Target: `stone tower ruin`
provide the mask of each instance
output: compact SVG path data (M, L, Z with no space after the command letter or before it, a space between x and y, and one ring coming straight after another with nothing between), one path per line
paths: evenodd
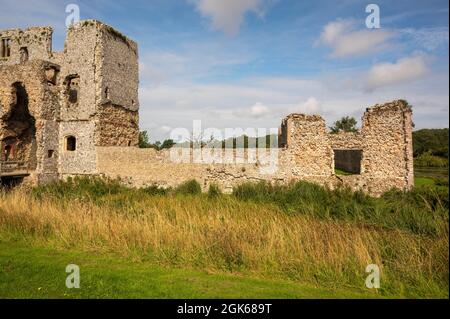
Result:
M137 44L109 26L94 20L86 20L68 29L64 50L60 52L52 52L52 29L48 27L35 27L24 30L17 29L0 30L0 132L1 166L2 178L23 177L34 184L50 181L72 175L96 173L96 157L95 146L136 146L138 142L138 79L138 53Z

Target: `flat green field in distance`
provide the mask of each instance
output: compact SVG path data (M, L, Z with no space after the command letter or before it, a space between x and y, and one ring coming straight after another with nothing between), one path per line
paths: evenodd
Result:
M414 169L415 181L415 185L418 186L428 185L431 186L448 188L449 175L448 167L415 167Z
M408 192L393 190L378 198L345 189L329 190L314 184L300 182L289 185L245 184L235 188L233 194L224 195L214 186L206 193L201 193L199 184L192 180L175 189L163 190L153 187L141 189L127 188L117 181L88 178L78 178L32 189L16 188L9 191L0 191L0 297L9 298L240 298L448 298L449 278L449 256L448 187L430 185L418 186ZM72 263L81 266L81 289L68 290L65 286L65 267ZM372 264L378 265L381 272L381 287L377 291L366 288L366 267Z

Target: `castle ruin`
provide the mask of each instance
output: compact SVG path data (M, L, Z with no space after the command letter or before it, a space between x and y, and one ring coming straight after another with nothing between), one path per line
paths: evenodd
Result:
M401 100L368 108L363 117L362 129L354 133L331 134L327 130L324 119L317 115L291 114L283 120L280 128L276 170L261 174L261 160L248 161L250 149L238 155L235 149L231 161L216 163L174 162L168 150L138 149L139 128L138 123L139 99L138 48L136 43L109 26L95 20L85 20L68 29L64 50L60 52L52 52L52 29L48 27L36 27L25 29L0 30L0 177L2 181L19 180L35 185L79 175L93 175L117 177L134 186L158 185L164 187L173 187L189 179L197 179L205 190L212 182L226 191L231 191L234 186L242 182L263 180L282 183L298 180L308 180L333 188L343 185L377 196L392 188L407 190L413 187L412 110ZM335 175L335 168L344 170L351 175Z

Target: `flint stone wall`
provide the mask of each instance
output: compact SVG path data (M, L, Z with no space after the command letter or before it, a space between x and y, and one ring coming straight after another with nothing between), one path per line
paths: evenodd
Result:
M28 108L36 127L34 135L26 140L18 141L20 156L26 160L32 169L29 179L36 183L43 183L59 178L77 175L100 175L121 178L134 186L158 185L164 187L174 187L188 179L197 179L205 190L212 182L228 192L242 182L263 180L280 183L302 180L312 181L331 188L346 186L377 196L394 187L405 191L413 186L412 128L412 111L402 99L368 108L363 117L361 130L353 133L329 134L323 118L318 115L292 114L283 119L279 134L279 146L268 162L266 153L248 162L248 158L256 156L250 152L232 155L224 161L210 161L205 164L198 164L195 151L188 154L189 162L177 162L170 158L169 151L158 152L153 149L137 149L139 131L138 66L138 49L136 43L112 28L98 21L88 20L69 28L63 52L51 52L52 28L46 27L25 29L0 30L0 38L8 38L11 42L11 57L0 58L0 141L4 143L13 140L15 132L8 121L10 112L16 105L17 94L13 91L14 83L22 83L28 95ZM360 173L348 176L335 176L335 166L350 165L353 172L358 165ZM335 152L359 151L361 155L360 159L335 156ZM70 135L76 138L76 150L68 150L67 139ZM25 46L28 52L28 61L22 60ZM16 130L27 123L17 123Z

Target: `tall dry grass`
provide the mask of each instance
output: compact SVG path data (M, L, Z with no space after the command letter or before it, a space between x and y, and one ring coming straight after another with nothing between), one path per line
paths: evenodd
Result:
M212 270L249 272L298 280L304 280L328 286L350 285L364 288L365 269L368 264L378 264L382 270L382 291L388 294L404 296L448 296L448 232L439 237L419 236L403 230L389 230L336 220L323 220L308 216L286 214L275 205L241 201L231 196L222 196L212 199L204 195L165 195L143 196L120 207L113 205L101 205L85 199L75 198L64 200L47 197L38 198L28 191L17 189L7 193L0 193L0 236L24 237L28 240L67 248L74 247L101 252L115 252L132 258L147 259L163 264L193 267Z

